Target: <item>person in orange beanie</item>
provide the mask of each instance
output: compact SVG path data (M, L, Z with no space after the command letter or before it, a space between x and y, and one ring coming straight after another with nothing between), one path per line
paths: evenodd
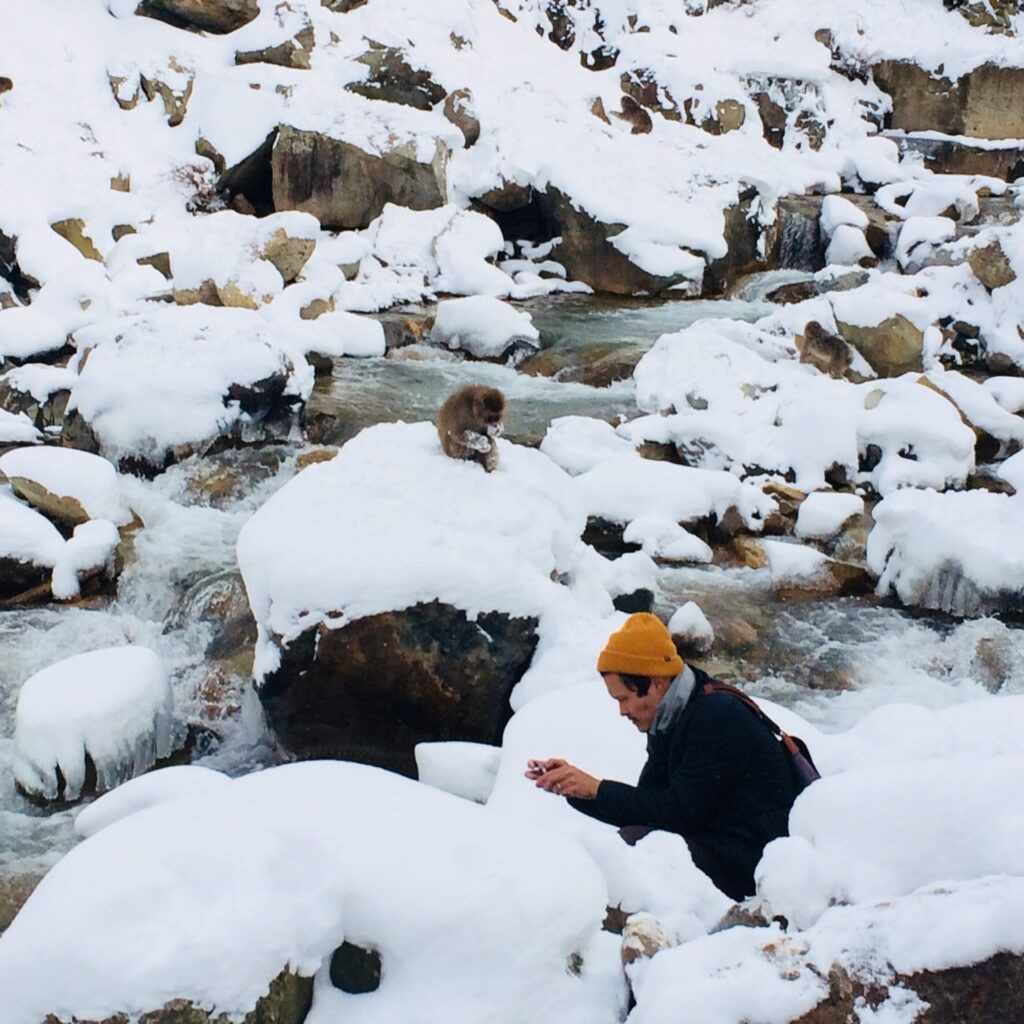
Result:
M788 834L788 816L797 792L784 748L759 713L731 693L722 691L702 670L684 664L665 625L651 613L636 613L611 635L596 662L609 696L619 705L619 713L647 736L647 761L636 784L598 779L560 758L534 759L527 763L526 776L542 789L565 798L580 812L620 828L625 840L633 843L653 829L675 832L685 839L695 863L722 891L738 901L755 893L754 870L769 840Z

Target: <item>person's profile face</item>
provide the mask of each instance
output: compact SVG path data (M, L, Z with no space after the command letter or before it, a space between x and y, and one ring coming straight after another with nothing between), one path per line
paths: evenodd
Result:
M645 733L650 730L659 704L667 688L666 680L654 677L646 695L641 696L626 685L618 674L610 673L603 677L608 693L619 706L619 714L629 719L638 730Z

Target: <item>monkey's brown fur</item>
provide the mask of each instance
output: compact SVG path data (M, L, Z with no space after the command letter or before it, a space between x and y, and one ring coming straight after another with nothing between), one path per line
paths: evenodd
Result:
M799 361L813 366L821 372L836 378L843 378L850 366L851 356L847 343L840 337L828 331L817 321L811 321L806 324L803 335L796 335L795 344L800 354Z
M437 428L443 450L448 457L478 462L489 473L498 465L498 451L496 439L501 430L506 398L498 389L476 385L467 385L453 392L442 405L437 416Z

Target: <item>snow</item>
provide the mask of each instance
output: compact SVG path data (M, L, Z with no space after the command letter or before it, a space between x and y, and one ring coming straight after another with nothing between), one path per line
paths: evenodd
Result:
M844 224L836 226L826 251L825 259L827 265L859 265L862 260L869 261L874 261L875 257L862 231L856 227Z
M75 832L85 839L128 815L155 805L200 794L229 781L226 775L212 769L190 764L165 767L127 781L97 798L78 812L75 817Z
M567 416L553 419L540 445L540 450L569 473L575 475L583 474L605 459L627 454L633 450L633 445L623 437L608 423L582 416Z
M1000 597L1020 595L1024 576L1024 542L1021 537L1021 504L1016 497L982 491L967 491L942 494L927 489L900 491L889 496L872 510L875 523L868 540L867 563L878 579L877 590L882 595L892 590L904 603L950 611L960 616L981 613Z
M83 574L104 570L112 571L115 551L120 539L117 527L110 520L94 519L76 526L72 536L63 546L54 564L51 587L53 595L57 600L67 600L80 596L80 578Z
M363 431L328 462L309 467L277 492L245 525L238 539L238 560L259 628L256 679L276 662L272 636L285 643L320 621L330 628L366 616L435 599L462 609L472 618L482 611L500 610L514 616L552 615L578 605L610 611L610 600L602 582L604 560L579 540L587 515L572 480L543 454L499 440L500 466L489 474L473 463L444 456L433 424L381 424ZM567 573L573 582L567 587L553 581L552 574Z
M161 463L168 451L180 445L201 444L250 421L237 402L225 399L231 385L249 385L276 375L285 379L285 393L304 399L312 389L313 373L299 352L256 312L239 309L210 309L190 305L103 322L77 333L80 352L88 351L88 358L79 364L79 376L68 404L93 427L105 455L114 458L135 454Z
M15 444L36 443L42 440L42 436L25 413L13 413L0 409L0 445Z
M455 741L441 742L423 742L416 744L415 754L418 781L480 804L486 803L492 789L501 756L500 748L483 744Z
M809 546L782 541L766 540L762 542L768 559L768 565L774 584L798 583L815 580L822 575L829 561L822 553Z
M607 898L601 873L578 845L538 826L505 818L463 800L377 769L335 762L312 762L273 768L130 814L86 839L49 873L0 942L0 970L9 1024L34 1024L44 1013L100 1019L117 1011L138 1013L178 996L227 1014L246 1012L285 965L306 976L320 971L310 1021L349 1018L354 1021L451 1018L467 1011L488 1019L522 1023L550 1015L579 1024L618 1020L617 945L602 942L599 932ZM379 949L383 967L381 987L371 996L351 996L331 988L326 976L331 953L345 940ZM566 967L572 953L582 954L585 972L578 978Z
M737 509L747 527L758 532L764 517L774 508L774 502L753 485L743 483L725 471L697 469L628 455L607 459L575 478L586 505L588 515L601 517L618 523L631 523L643 516L656 515L675 523L693 523L712 514L723 517L729 509Z
M809 495L800 505L794 531L796 536L802 538L827 539L835 535L850 518L864 511L864 499L855 494L823 492L818 491Z
M42 567L52 568L56 562L64 545L64 539L55 527L44 516L10 496L9 488L0 488L0 557L10 558Z
M477 358L496 359L505 356L514 345L521 344L533 348L539 347L539 331L534 327L530 315L498 300L484 295L446 300L438 303L435 323L430 332L430 342L452 349L462 350Z
M132 513L121 491L117 471L107 460L93 454L68 448L46 447L17 449L0 456L0 472L10 478L21 478L41 486L58 498L73 498L90 518L111 520L115 525L123 525L131 521Z
M75 800L81 795L87 776L86 758L95 764L97 790L102 792L150 768L157 760L167 757L184 740L182 725L173 718L172 696L165 669L157 654L143 646L128 645L77 654L48 666L25 681L19 694L15 730L15 777L22 788L48 800L56 799ZM58 774L64 778L65 787L61 793Z
M694 601L688 601L674 611L667 624L670 633L684 637L688 642L708 646L712 645L714 638L714 630L701 608Z

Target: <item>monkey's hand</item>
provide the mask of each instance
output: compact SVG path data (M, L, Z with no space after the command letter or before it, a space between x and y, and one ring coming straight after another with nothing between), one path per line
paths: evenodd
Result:
M495 439L501 436L503 432L503 424L500 422L487 427L487 436L490 438Z
M475 431L468 430L459 435L455 435L456 441L469 450L481 453L487 453L491 450L493 443L490 438Z

